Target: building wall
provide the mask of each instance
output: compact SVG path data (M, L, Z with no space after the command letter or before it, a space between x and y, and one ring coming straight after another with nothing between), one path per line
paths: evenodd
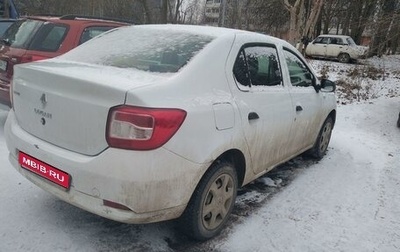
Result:
M205 11L205 15L206 21L205 19L206 24L211 25L218 25L218 23L220 15L221 4L221 0L207 0L206 2Z

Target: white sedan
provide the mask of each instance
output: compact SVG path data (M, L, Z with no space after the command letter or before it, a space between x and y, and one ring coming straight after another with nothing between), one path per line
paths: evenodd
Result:
M337 35L323 34L325 35L320 35L314 40L306 46L305 54L310 57L322 58L335 59L342 63L348 63L351 61L356 61L360 58L366 54L368 49L366 47L358 46L350 36L341 35Z
M269 171L278 165L306 151L320 159L326 152L336 117L335 83L325 80L319 80L312 69L294 47L279 39L260 34L237 30L196 26L166 25L144 25L120 28L106 33L57 58L34 63L23 64L15 67L12 96L13 106L6 121L5 132L10 161L19 172L38 186L67 202L103 217L127 223L146 223L179 218L183 232L196 239L203 240L217 235L225 224L234 205L237 189Z

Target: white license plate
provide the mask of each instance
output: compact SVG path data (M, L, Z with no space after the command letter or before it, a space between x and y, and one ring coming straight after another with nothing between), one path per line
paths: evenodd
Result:
M0 70L5 71L6 71L7 67L7 61L1 60L0 61Z

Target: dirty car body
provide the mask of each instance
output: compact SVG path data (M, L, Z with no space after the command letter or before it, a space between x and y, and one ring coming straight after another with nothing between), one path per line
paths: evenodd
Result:
M13 107L8 116L5 128L10 161L19 172L40 187L65 201L106 218L128 223L148 223L181 217L183 229L191 236L200 240L215 236L222 229L234 204L237 188L248 183L282 163L306 151L310 151L320 159L325 153L336 116L336 105L333 83L320 80L295 48L283 41L269 36L237 30L194 26L164 25L146 25L120 28L99 36L58 58L16 66L13 81Z
M306 49L305 54L310 57L332 59L336 59L340 62L344 63L348 63L352 61L356 61L366 55L368 49L366 47L358 46L350 36L340 35L323 34L319 36L307 45Z

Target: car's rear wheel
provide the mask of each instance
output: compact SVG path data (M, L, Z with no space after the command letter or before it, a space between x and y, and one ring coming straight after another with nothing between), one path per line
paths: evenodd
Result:
M227 162L221 161L217 161L205 174L198 185L186 209L179 222L180 228L185 234L197 240L205 240L216 236L223 228L229 217L234 205L237 193L237 188L238 184L236 171L233 165Z
M338 55L338 58L339 62L344 63L348 63L350 62L350 58L349 54L345 53L342 53Z
M331 135L333 128L333 119L329 116L325 121L319 133L316 141L313 148L311 149L309 153L314 157L318 159L321 159L325 154L327 150L330 141Z

